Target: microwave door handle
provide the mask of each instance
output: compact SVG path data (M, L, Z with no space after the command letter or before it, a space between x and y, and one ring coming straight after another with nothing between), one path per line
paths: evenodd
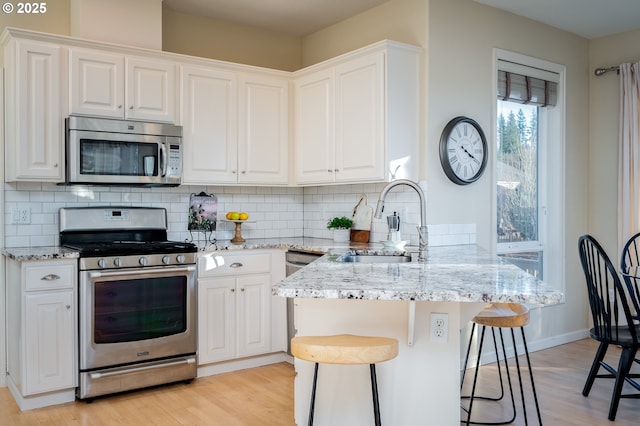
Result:
M168 164L167 155L167 148L165 143L162 143L160 146L161 155L160 174L161 178L166 176L167 162Z

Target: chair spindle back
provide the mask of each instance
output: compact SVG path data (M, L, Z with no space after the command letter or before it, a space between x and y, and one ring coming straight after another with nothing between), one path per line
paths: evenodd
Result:
M632 316L624 289L617 272L603 248L591 235L585 235L579 238L579 251L580 259L585 275L589 300L594 326L593 332L598 340L613 341L620 339L618 326L632 324ZM638 341L634 326L630 329L634 343ZM621 306L623 312L619 312Z

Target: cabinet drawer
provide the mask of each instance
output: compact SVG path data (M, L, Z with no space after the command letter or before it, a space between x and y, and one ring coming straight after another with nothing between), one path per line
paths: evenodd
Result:
M54 261L50 262L37 262L24 264L25 291L33 291L68 288L73 288L76 277L76 262L61 262Z
M239 275L270 272L271 262L271 254L267 253L253 253L223 254L215 252L200 256L198 260L198 277L206 277L228 275Z

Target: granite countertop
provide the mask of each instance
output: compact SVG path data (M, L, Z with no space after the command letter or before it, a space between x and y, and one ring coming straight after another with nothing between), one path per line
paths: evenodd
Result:
M293 274L274 286L273 294L284 297L345 299L477 302L512 302L536 304L557 304L562 302L564 296L558 287L539 280L516 266L473 245L429 247L427 263L346 263L336 261L340 254L328 254Z
M14 260L21 261L51 260L68 259L76 259L80 256L77 251L58 246L41 246L37 247L26 247L2 248L2 254L7 257Z
M330 239L302 237L290 237L288 238L277 238L249 239L245 242L240 244L234 244L227 240L219 240L212 244L199 248L199 252L203 252L227 250L262 249L270 249L299 250L324 254L332 250L336 250L344 252L350 248L369 248L377 246L382 248L382 244L370 243L357 243L351 242L337 243Z
M512 264L473 245L429 247L427 263L383 263L373 264L336 262L338 256L352 249L382 252L382 245L377 243L337 243L328 239L306 238L293 238L253 239L241 244L232 244L227 240L198 249L200 253L227 250L268 249L299 250L320 253L329 253L274 286L273 294L284 297L351 299L479 302L512 302L542 304L556 304L562 302L564 296L559 287L539 280ZM22 261L62 259L76 259L79 255L76 251L57 246L5 248L1 252L9 258ZM416 247L407 247L408 251L416 251Z
M345 251L351 248L365 248L378 247L382 248L382 244L355 243L349 242L337 243L329 239L295 237L293 238L278 238L252 239L240 244L233 244L228 240L221 240L200 246L198 252L202 253L218 251L226 251L256 249L271 249L298 250L323 254L332 250ZM43 260L71 258L79 258L77 251L58 246L39 246L37 247L11 247L2 249L2 254L9 258L20 261Z

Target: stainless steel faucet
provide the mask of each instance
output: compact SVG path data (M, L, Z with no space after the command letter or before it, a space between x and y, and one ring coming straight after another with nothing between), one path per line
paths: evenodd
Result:
M380 193L375 213L376 218L380 219L384 210L384 205L388 192L396 186L405 185L414 189L418 194L420 201L420 225L418 226L419 238L419 249L418 262L426 262L427 258L426 254L428 242L428 235L426 217L426 197L421 187L415 182L405 179L399 179L390 182L384 187Z

